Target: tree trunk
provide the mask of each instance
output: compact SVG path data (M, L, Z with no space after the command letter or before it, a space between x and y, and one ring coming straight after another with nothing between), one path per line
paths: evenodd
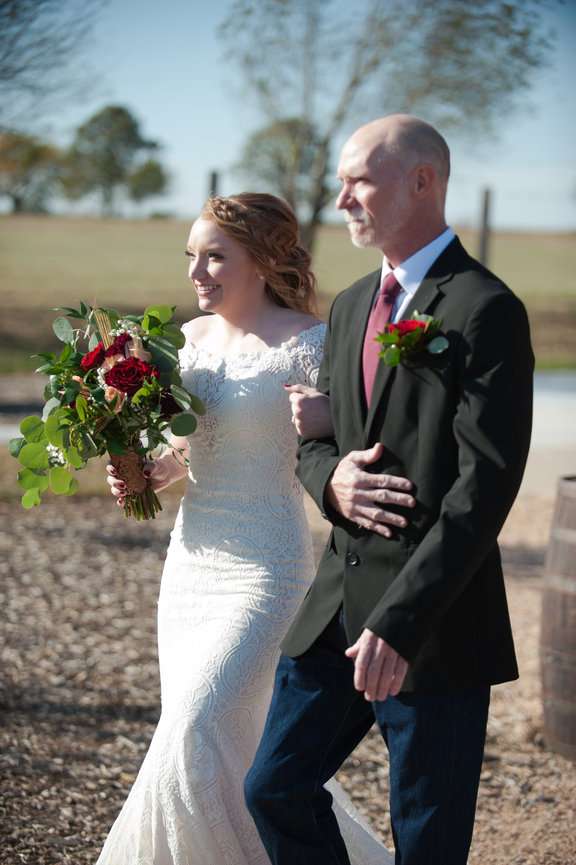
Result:
M302 246L313 256L315 242L318 228L321 224L321 220L317 218L316 220L310 220L301 227L300 233Z
M12 207L12 214L22 213L24 210L24 200L22 196L15 194L10 194L10 196Z
M101 212L103 217L110 217L114 216L114 186L102 186L102 203Z
M302 243L312 255L318 227L322 224L323 212L330 198L329 192L326 181L330 159L331 142L325 138L319 145L312 169L311 186L308 201L310 212L309 220L302 230Z

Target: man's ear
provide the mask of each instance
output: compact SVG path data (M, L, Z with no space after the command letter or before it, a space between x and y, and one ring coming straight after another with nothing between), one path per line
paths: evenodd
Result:
M414 186L415 194L419 197L424 197L428 195L434 186L436 179L436 172L433 166L427 163L424 163L417 166L415 175Z

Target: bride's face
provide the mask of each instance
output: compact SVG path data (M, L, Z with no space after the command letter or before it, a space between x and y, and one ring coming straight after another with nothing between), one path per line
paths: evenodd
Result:
M200 218L193 223L186 250L189 261L188 275L196 288L200 310L224 314L245 308L247 304L253 304L257 294L263 292L264 282L248 253L240 244L231 238L215 223L208 219Z

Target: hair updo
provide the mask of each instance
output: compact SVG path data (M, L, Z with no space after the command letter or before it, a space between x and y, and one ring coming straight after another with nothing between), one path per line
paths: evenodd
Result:
M265 289L271 300L279 306L309 313L316 312L316 280L310 268L311 256L299 243L299 231L296 216L288 204L280 198L269 194L247 192L227 197L215 196L208 199L201 212L200 217L214 222L231 238L241 245L257 265L265 280Z

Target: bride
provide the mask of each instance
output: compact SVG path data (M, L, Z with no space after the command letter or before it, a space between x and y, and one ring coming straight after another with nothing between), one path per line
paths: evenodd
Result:
M162 710L157 729L132 790L105 843L96 865L266 865L269 861L243 799L243 781L253 759L268 709L280 643L314 575L312 546L299 482L294 475L297 441L286 387L297 385L298 401L309 402L303 433L314 436L331 433L327 399L314 391L326 327L313 316L315 297L309 254L299 245L296 217L283 201L267 194L246 193L235 196L210 198L190 231L186 254L200 309L211 314L184 324L186 343L180 354L183 384L205 401L206 413L190 440L173 440L174 448L150 465L151 484L158 491L188 473L187 486L172 534L162 578L158 610L158 631ZM337 784L331 782L339 823L354 865L385 865L391 861L386 850L365 825ZM108 482L121 505L124 487L110 466ZM184 446L189 465L179 456Z

